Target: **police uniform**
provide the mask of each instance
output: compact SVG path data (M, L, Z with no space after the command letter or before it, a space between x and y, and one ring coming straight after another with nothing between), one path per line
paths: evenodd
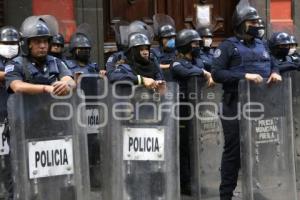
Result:
M7 91L11 93L13 92L10 88L10 84L15 80L19 80L30 83L35 84L41 84L50 85L55 82L60 80L63 76L68 76L72 77L72 73L63 62L59 59L48 55L44 64L42 67L37 67L37 64L30 57L20 56L15 58L5 67L6 77L5 76L6 84Z
M158 64L158 65L163 64L171 64L176 58L176 51L174 50L169 52L165 51L163 51L162 47L157 47L155 48L151 48L151 52L156 60ZM172 79L172 77L170 73L170 69L168 68L166 69L162 69L163 74L166 81L171 81Z
M222 114L226 117L233 117L237 115L238 93L238 86L239 80L244 79L246 73L251 73L258 74L265 78L269 77L272 72L277 72L278 70L271 65L270 56L265 47L262 41L258 39L254 39L252 43L246 43L242 40L236 37L232 37L226 40L215 50L212 66L212 76L215 81L223 84L223 89L224 91L222 103ZM239 123L237 119L233 120L227 120L223 118L221 119L223 128L225 142L221 165L221 178L220 193L221 199L231 199L232 195L237 183L238 173L240 166L240 142Z
M108 72L115 69L116 66L118 61L122 60L126 60L126 57L124 51L120 51L113 53L108 59L106 63L106 68L107 72Z
M214 50L210 48L207 52L206 50L201 50L200 55L201 60L203 61L204 67L206 71L211 72L212 59L213 59Z
M97 63L91 63L91 62L87 64L84 66L77 65L79 64L74 60L68 60L67 61L66 60L67 66L71 71L73 75L79 72L83 74L97 74L99 73L99 69Z
M202 60L198 60L198 66L195 62L194 64L190 61L184 58L180 59L177 59L171 64L170 69L173 79L179 83L180 90L180 94L184 94L180 96L180 102L187 102L188 80L193 76L199 76L203 75L204 64L200 61ZM180 120L180 172L181 188L181 192L184 194L190 195L191 191L191 185L190 156L190 150L189 145L190 147L189 134L190 120ZM186 117L190 116L190 110L183 105L180 105L180 117Z
M292 56L287 56L284 58L276 58L275 56L271 56L272 64L273 65L275 65L279 70L279 71L281 74L289 71L300 70L300 62L293 59Z
M121 65L117 65L114 70L109 71L107 75L110 82L123 81L130 81L134 83L134 84L138 84L139 82L139 80L138 75L144 76L142 74L137 74L132 68L129 64L119 64ZM157 69L153 76L151 77L146 77L148 78L152 78L155 80L164 80L164 78L160 70L157 68ZM158 67L156 65L154 66Z
M288 33L282 32L276 32L271 35L271 36L268 42L269 48L271 53L271 57L272 63L275 66L279 69L280 73L284 73L284 72L296 70L299 68L300 64L299 60L295 57L293 55L289 55L290 49L290 45L292 44L291 37Z
M199 76L203 75L204 64L202 63L201 59L199 59L193 60L193 62L188 60L184 58L180 59L177 59L172 63L170 68L173 79L178 81L180 87L180 91L184 92L187 88L187 82L191 76Z

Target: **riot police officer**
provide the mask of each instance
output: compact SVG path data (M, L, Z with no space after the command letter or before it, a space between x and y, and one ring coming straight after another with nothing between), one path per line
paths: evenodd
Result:
M157 34L159 45L160 46L151 49L151 54L152 52L157 61L164 74L166 81L171 81L171 77L170 70L169 68L171 63L175 60L176 56L175 40L176 36L176 31L174 25L170 22L174 21L168 16L162 15L157 15L159 16L154 16L153 18L159 21L163 21L161 20L156 18L162 17L160 18L166 18L165 23L161 24L160 25L158 21ZM168 19L170 18L169 23L167 23L167 19Z
M18 31L13 27L9 26L5 26L0 29L0 86L1 96L0 100L1 104L0 110L0 122L3 122L7 115L6 110L6 106L7 94L5 88L5 81L4 83L5 77L5 71L4 73L5 68L5 64L10 60L19 55L19 41L20 37Z
M9 136L9 131L7 117L7 102L8 94L5 88L5 64L10 60L17 56L19 52L19 41L20 37L18 31L14 27L10 26L5 26L0 29L0 124L3 129L0 130L0 138L1 146L5 146L2 144L5 144L8 150ZM1 151L0 160L0 185L4 184L4 191L0 189L0 197L9 199L13 197L9 196L12 194L12 189L10 173L10 169L9 152L5 152L3 156Z
M198 33L194 30L190 29L182 29L178 34L176 38L176 48L178 52L178 56L175 61L171 65L171 72L174 79L178 81L181 89L181 91L185 91L186 87L186 80L192 76L199 76L203 75L207 80L210 86L213 82L210 73L205 70L203 62L195 62L195 59L197 59L200 51L200 44L201 38Z
M57 58L48 55L49 45L52 35L51 37L50 31L45 21L41 18L37 16L32 16L25 19L20 30L22 37L22 43L21 47L23 55L15 58L8 64L5 67L6 78L5 76L7 90L11 93L15 92L31 94L48 93L52 93L55 95L67 95L75 85L71 73L63 62Z
M273 64L277 66L279 69L280 73L283 73L289 71L296 70L300 67L300 63L294 62L290 56L289 55L291 43L291 39L289 34L284 32L275 32L277 33L273 33L268 42L270 51L271 51L271 56Z
M110 56L107 61L106 66L106 70L107 72L115 69L116 66L123 63L127 59L126 57L126 53L125 53L128 49L128 35L132 34L133 33L141 33L145 34L148 38L151 43L151 39L153 36L153 31L151 27L142 21L137 20L135 21L134 21L129 24L128 23L124 21L120 21L120 22L116 24L115 28L116 42L118 51ZM157 64L157 62L155 58L151 53L150 55L150 59ZM124 37L125 33L127 35Z
M150 48L151 44L148 37L142 33L134 33L129 36L129 48L126 54L126 59L125 63L120 65L116 66L114 70L108 71L108 79L112 82L121 81L125 80L132 81L134 84L143 85L147 88L154 89L160 89L164 85L163 76L160 70L150 58Z
M174 62L172 63L170 68L173 79L179 83L180 89L180 101L183 102L187 101L187 93L186 95L188 80L193 76L204 77L207 81L209 85L213 84L211 74L204 69L204 64L201 60L197 62L193 61L198 58L200 50L200 43L201 39L197 31L190 29L183 29L177 34L176 41L176 48L178 52L178 55ZM190 156L189 141L189 129L188 120L180 120L180 174L181 190L182 194L191 195L191 184L190 163L189 154ZM180 106L180 118L185 117L190 115L189 111L190 110L183 106Z
M212 69L212 76L215 81L223 84L223 89L224 91L222 103L222 123L224 134L224 149L221 164L221 173L220 196L220 200L232 200L233 192L237 184L238 174L240 167L240 142L239 123L237 118L230 120L229 118L237 115L238 95L238 83L240 79L245 79L255 83L261 83L264 78L268 78L267 83L281 81L281 77L278 73L278 70L271 65L270 56L261 40L257 39L258 35L258 30L260 29L258 19L260 19L256 9L250 6L245 6L242 8L236 9L232 18L235 36L227 39L219 45L214 54Z
M69 49L70 53L72 54L71 58L67 61L68 68L72 71L73 75L80 74L95 74L99 73L99 69L97 63L90 62L91 50L92 47L90 39L84 34L82 33L75 33L71 38Z
M54 35L51 40L50 47L50 49L49 54L55 57L62 59L64 59L63 56L63 52L64 44L65 44L63 35L59 33L59 34Z
M211 47L213 40L213 35L210 29L211 28L205 27L207 28L199 28L197 31L202 39L202 46L200 56L203 61L204 65L206 70L210 72L211 71L211 67L213 55L214 52L212 47Z

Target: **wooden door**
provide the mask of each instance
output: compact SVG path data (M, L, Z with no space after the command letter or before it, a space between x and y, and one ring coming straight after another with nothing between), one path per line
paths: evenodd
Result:
M142 20L148 24L152 25L152 16L156 13L163 13L171 16L175 21L177 30L184 28L194 27L196 20L196 5L204 6L209 4L211 8L212 21L214 26L215 39L217 43L232 34L231 21L231 17L236 4L237 4L238 0L226 0L228 1L221 0L105 0L103 5L104 9L104 31L105 51L107 52L115 50L114 35L112 27L119 20L133 21L134 20Z

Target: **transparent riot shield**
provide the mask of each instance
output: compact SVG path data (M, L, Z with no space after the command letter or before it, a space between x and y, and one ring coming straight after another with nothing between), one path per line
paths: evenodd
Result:
M130 83L118 82L111 86L109 113L109 130L105 135L105 139L103 144L105 159L103 163L104 167L104 178L105 182L104 195L104 199L133 200L179 200L179 171L178 148L178 122L176 119L178 113L177 90L177 85L173 83L167 84L167 88L163 95L151 90L147 89L141 86L135 86Z
M81 103L77 95L66 97L53 97L49 95L32 95L14 94L9 97L8 105L9 121L11 129L11 136L10 140L11 148L11 157L13 169L14 189L14 199L27 200L37 199L38 200L60 200L89 199L88 193L89 191L89 176L87 155L86 132L85 128L79 125L79 117L85 114L85 109L78 109L77 106Z
M223 134L221 121L218 114L218 108L221 101L222 93L221 85L215 85L214 87L208 88L206 82L203 78L194 76L188 82L188 90L187 94L188 102L192 104L195 111L189 127L190 147L191 157L190 155L191 169L191 187L192 197L195 199L219 199L220 169L223 144Z
M9 191L11 178L10 174L11 172L9 152L10 151L8 143L9 138L8 133L8 127L7 123L0 123L0 199L6 199L9 195Z
M170 25L175 28L175 22L173 18L167 15L163 14L156 14L154 15L153 16L153 26L155 35L158 36L159 32L159 30L162 26L166 25Z
M240 102L239 106L240 126L241 148L242 187L243 199L256 200L268 200L297 199L296 190L294 155L294 139L292 117L291 86L291 82L290 78L285 78L281 83L270 85L264 82L258 85L245 81L241 81L239 85L239 94Z
M9 155L9 150L8 139L9 141L8 134L8 127L6 122L7 112L6 107L7 97L8 95L4 87L0 81L0 199L6 199L4 198L8 196L8 187L7 182L9 182L9 178L10 167L9 162L10 164Z
M287 76L291 77L292 85L292 95L293 115L293 120L295 139L295 153L296 171L297 189L300 190L300 87L299 89L300 72L298 71L293 71L289 73L288 72Z
M107 83L107 79L100 77L99 74L81 74L78 80L77 94L85 101L85 104L81 104L86 108L86 116L85 120L87 129L87 136L88 150L89 166L90 180L92 195L93 200L95 195L98 200L101 195L102 182L101 181L101 170L100 166L101 162L100 141L103 135L106 124L107 116L106 117L107 112L106 105L104 101L107 94L108 87Z

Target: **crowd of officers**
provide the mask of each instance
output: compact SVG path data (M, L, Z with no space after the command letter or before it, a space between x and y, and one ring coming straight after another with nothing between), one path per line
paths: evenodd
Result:
M222 83L224 92L223 97L223 115L228 116L236 116L238 99L237 90L239 80L244 79L257 83L261 83L265 77L268 83L274 83L282 80L281 74L288 71L300 69L300 57L296 50L297 44L295 37L284 32L275 32L267 41L264 37L265 27L255 8L248 6L243 14L234 13L233 18L234 36L225 40L215 49L211 48L213 41L213 32L207 27L200 27L196 30L190 29L183 29L177 33L173 24L164 24L157 29L158 47L151 48L152 37L149 30L149 26L140 21L135 21L127 26L137 27L137 31L129 34L127 45L118 36L123 35L120 31L116 36L118 51L108 58L105 69L100 70L97 64L92 62L90 58L92 46L91 39L83 33L75 33L71 38L67 53L68 57L64 57L64 38L62 34L53 35L45 20L37 15L30 23L23 22L19 33L14 27L8 26L0 28L0 79L1 105L0 122L7 125L6 101L10 93L24 93L29 94L52 93L56 95L67 95L76 85L76 78L81 74L97 74L107 77L110 82L124 80L131 81L135 84L145 86L146 88L160 90L166 86L166 81L175 81L179 83L181 93L187 90L187 82L191 76L197 76L205 78L208 86L212 86L216 83ZM237 120L222 120L225 141L221 165L221 175L220 196L221 200L230 200L237 183L238 173L240 166L240 154L239 125ZM181 179L182 193L189 193L188 181L182 174ZM185 171L184 153L181 153L181 173ZM8 173L1 172L0 179L10 180ZM184 142L185 133L181 130L180 139ZM4 137L9 138L8 131L4 132ZM185 147L181 145L179 150L184 152ZM11 185L8 180L7 186L11 192Z

